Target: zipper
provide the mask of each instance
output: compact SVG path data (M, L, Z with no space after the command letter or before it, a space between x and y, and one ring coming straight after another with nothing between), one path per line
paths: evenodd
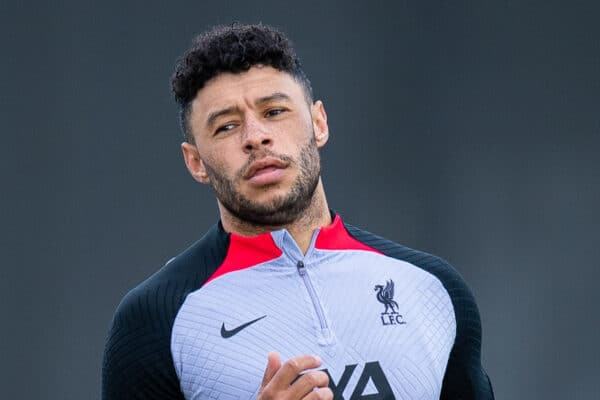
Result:
M326 339L330 339L330 334L329 329L324 313L322 306L319 300L313 285L308 274L305 266L303 261L297 261L297 269L299 274L302 278L306 287L319 321L321 332Z

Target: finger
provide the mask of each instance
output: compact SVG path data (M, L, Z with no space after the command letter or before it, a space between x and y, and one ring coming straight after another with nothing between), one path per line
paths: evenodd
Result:
M329 382L329 378L326 372L320 371L312 371L304 374L295 382L293 383L289 389L289 393L291 398L301 398L309 394L317 388L324 388L328 387Z
M311 392L311 393L304 397L304 400L331 400L335 397L332 391L329 387L324 387L326 388L320 388Z
M261 386L263 388L270 382L273 377L281 367L281 363L279 354L275 352L269 352L267 357L268 361L264 374Z
M272 380L279 387L287 387L301 372L305 370L319 367L322 362L318 356L310 355L301 356L292 358L286 361L276 373Z

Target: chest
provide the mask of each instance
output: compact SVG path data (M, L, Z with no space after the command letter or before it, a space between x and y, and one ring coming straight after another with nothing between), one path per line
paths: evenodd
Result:
M231 274L189 296L178 314L173 330L171 349L182 388L188 398L211 398L220 393L234 399L254 398L260 385L269 351L277 351L283 360L305 354L317 354L323 359L322 368L330 375L330 385L339 398L358 398L372 394L387 394L391 398L438 398L445 367L454 340L455 328L454 315L450 298L438 281L416 269L387 259L370 266L366 259L345 259L316 264L267 266Z

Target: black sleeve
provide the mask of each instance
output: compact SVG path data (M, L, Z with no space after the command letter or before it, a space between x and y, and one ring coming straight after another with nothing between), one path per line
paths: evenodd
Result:
M451 297L456 318L456 339L451 351L444 378L440 400L493 400L494 396L490 380L481 364L481 344L482 332L480 316L474 297L463 279L452 266L440 258L428 255L430 257L427 261L425 269L429 269L439 277Z
M102 376L102 400L130 399L167 400L184 399L179 387L179 382L174 368L170 351L170 328L165 310L160 310L164 306L156 303L165 299L167 287L159 287L151 291L138 288L130 292L123 300L119 306L113 319L105 347Z
M112 322L106 342L102 371L102 400L177 400L184 399L175 369L171 352L171 336L173 324L179 309L188 293L198 289L212 274L225 258L229 242L229 237L219 224L214 226L206 235L125 296L118 307Z
M388 256L408 262L436 276L441 282L450 296L454 309L456 321L456 339L450 354L442 387L440 400L493 400L494 396L490 380L483 368L480 361L482 331L479 312L474 297L462 277L449 263L438 257L402 246L350 225L346 225L348 232L356 239L380 251Z

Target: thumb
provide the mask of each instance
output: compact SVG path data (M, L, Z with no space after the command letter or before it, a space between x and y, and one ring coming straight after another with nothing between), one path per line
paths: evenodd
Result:
M261 383L261 388L263 388L269 383L276 373L281 367L281 363L279 354L275 352L269 352L267 357L268 361L263 378L262 385Z

